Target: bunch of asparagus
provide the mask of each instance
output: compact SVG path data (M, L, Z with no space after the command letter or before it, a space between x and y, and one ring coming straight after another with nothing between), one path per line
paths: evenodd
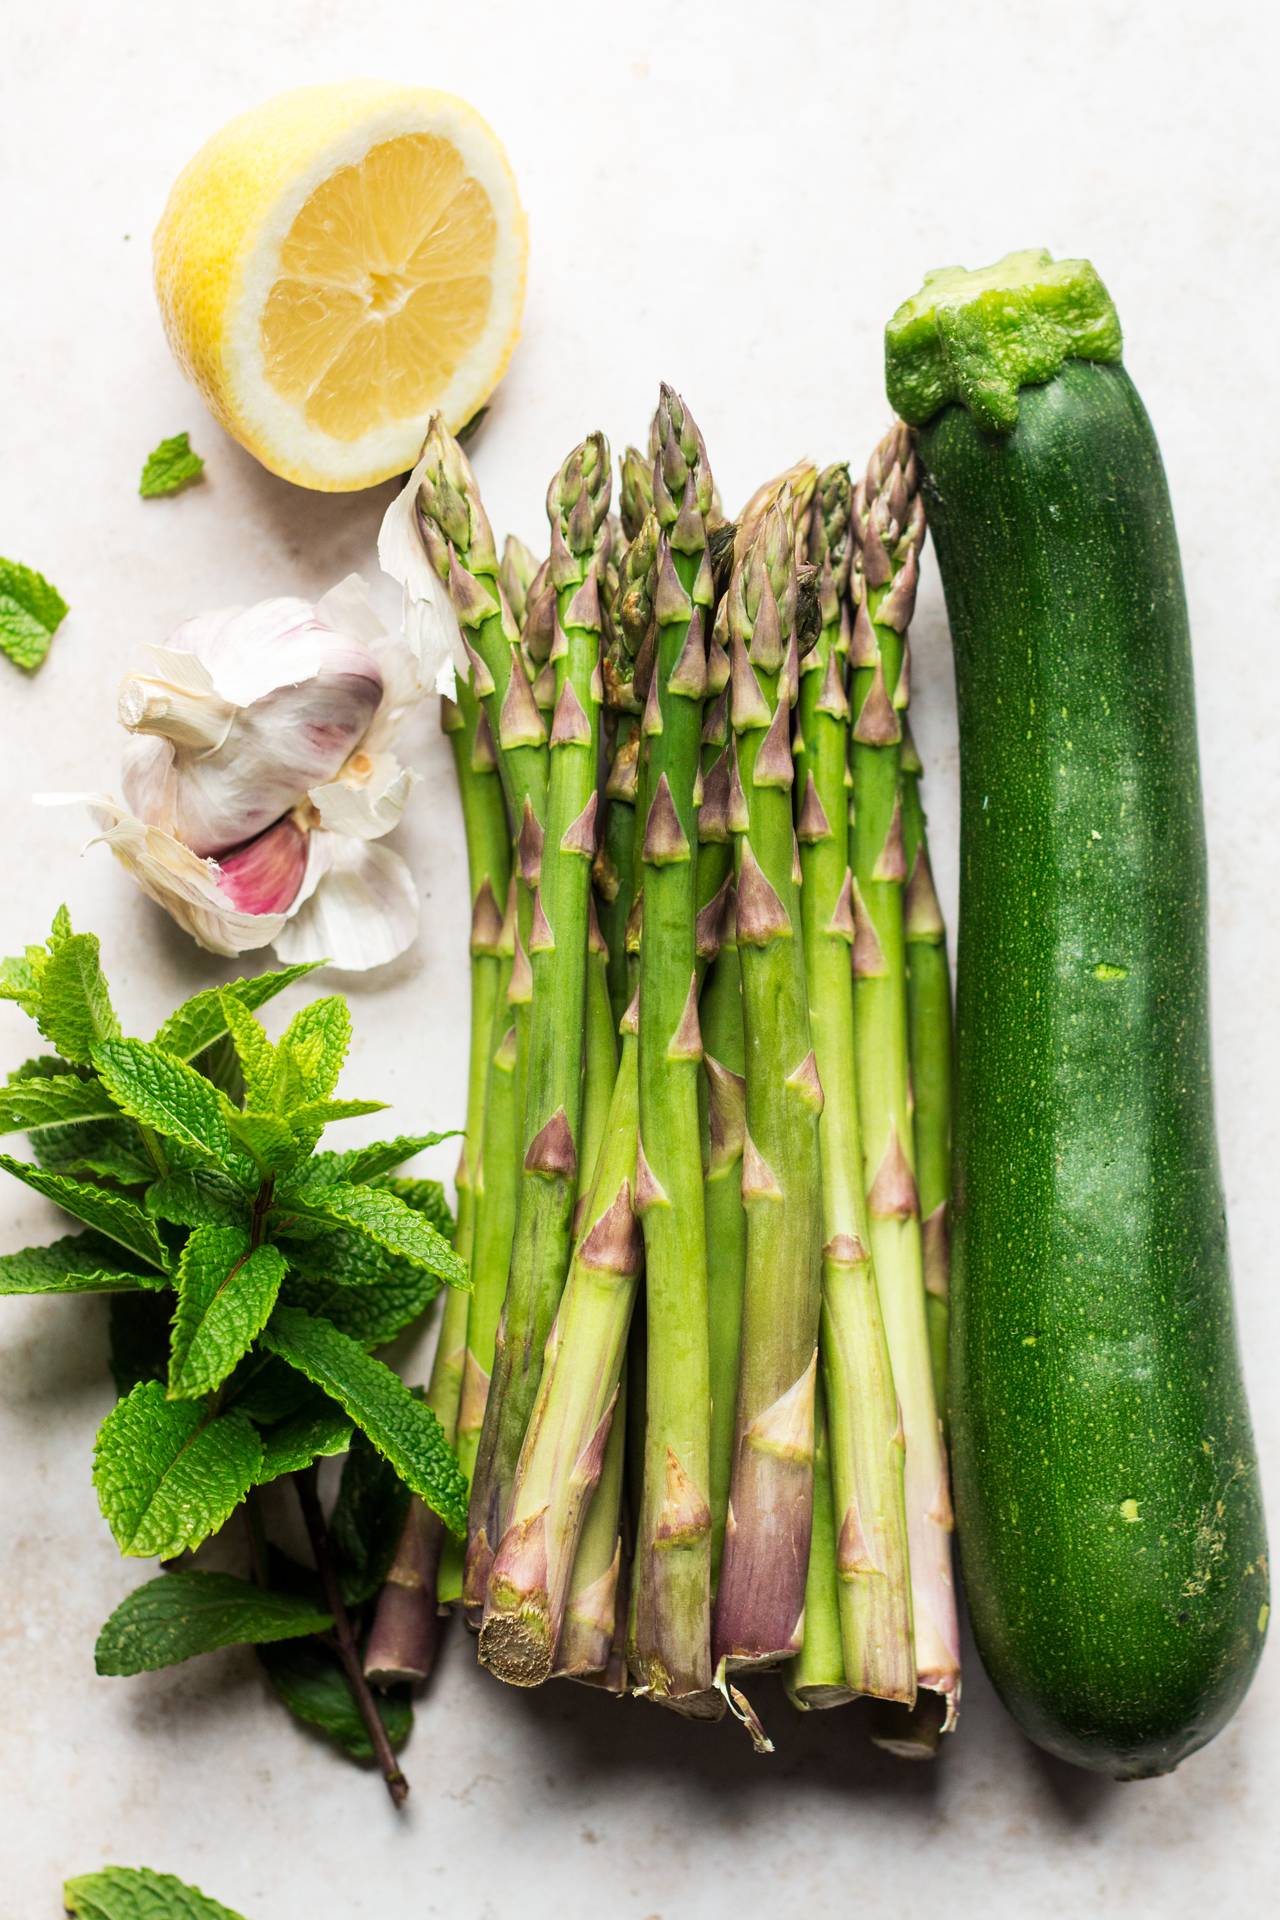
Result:
M462 794L473 908L470 1096L458 1183L457 1251L469 1262L473 1292L449 1295L428 1394L471 1485L465 1556L426 1507L413 1503L368 1646L366 1672L380 1682L426 1676L444 1611L461 1602L487 1668L518 1686L562 1675L712 1719L730 1707L769 1745L734 1676L778 1666L801 1710L874 1696L873 1738L903 1755L929 1754L954 1718L960 1678L944 1439L950 982L909 729L910 623L925 525L910 428L895 424L855 489L846 466L797 465L759 489L734 523L724 519L701 435L680 397L664 385L645 454L628 447L614 516L610 446L598 432L572 451L550 483L548 560L508 538L501 562L467 457L438 420L431 427L416 505L421 540L455 607L470 669L443 710Z

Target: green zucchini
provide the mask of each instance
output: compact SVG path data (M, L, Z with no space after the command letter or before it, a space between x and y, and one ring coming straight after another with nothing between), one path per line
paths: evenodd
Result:
M1240 1703L1259 1658L1269 1610L1264 1522L1234 1321L1213 1111L1208 1012L1206 863L1187 614L1167 483L1149 419L1122 365L1116 312L1091 266L1023 252L977 274L944 269L895 315L886 335L889 399L913 426L955 649L961 755L961 890L958 938L950 1373L955 1501L970 1614L982 1659L1011 1714L1035 1742L1075 1764L1128 1779L1167 1772L1217 1733Z

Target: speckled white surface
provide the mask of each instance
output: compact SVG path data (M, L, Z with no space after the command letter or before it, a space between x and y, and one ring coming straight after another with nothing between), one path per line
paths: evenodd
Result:
M289 85L358 74L420 79L471 98L506 141L531 221L526 334L474 456L494 525L539 543L549 471L582 432L602 424L619 446L643 433L660 375L678 384L698 414L727 503L802 451L862 461L886 422L879 363L881 325L928 267L1036 244L1093 258L1121 308L1129 365L1159 430L1180 523L1196 647L1213 899L1213 999L1221 1136L1244 1350L1267 1489L1280 1490L1280 1416L1269 1373L1280 1348L1272 1205L1280 1150L1276 826L1280 802L1275 311L1280 304L1275 17L1259 3L1108 0L762 6L653 0L647 8L348 0L50 0L5 18L0 121L4 387L0 551L46 571L74 608L43 671L29 682L0 660L5 850L0 943L10 953L46 929L59 900L99 935L125 1025L146 1033L179 995L225 975L142 900L73 815L35 811L30 792L115 782L114 688L134 648L198 609L280 592L318 592L351 567L370 569L387 489L348 499L307 495L265 475L212 424L169 360L150 294L148 241L172 177L230 114ZM0 1920L54 1920L62 1877L114 1860L178 1872L254 1920L509 1920L890 1916L1263 1915L1274 1910L1277 1668L1272 1655L1232 1727L1169 1779L1119 1787L1046 1760L1008 1722L970 1650L962 1725L938 1766L906 1768L868 1747L858 1709L794 1721L776 1685L759 1689L779 1753L757 1761L732 1723L708 1730L562 1686L524 1697L479 1674L456 1632L405 1757L414 1795L398 1820L379 1787L288 1721L240 1651L133 1681L96 1680L91 1647L99 1622L148 1568L119 1560L88 1480L93 1431L110 1404L101 1302L6 1302L0 1318L0 1494L4 1531ZM456 1122L464 1099L466 891L459 816L443 741L424 723L412 745L425 777L398 838L425 895L421 940L382 976L348 980L358 1035L345 1086L393 1099L403 1127ZM954 904L955 749L945 625L931 565L917 627L917 727L946 905ZM185 427L209 462L206 484L172 501L140 502L136 478L149 448ZM0 1224L6 1249L57 1230L52 1209L7 1185ZM31 1050L24 1016L0 1006L0 1061Z

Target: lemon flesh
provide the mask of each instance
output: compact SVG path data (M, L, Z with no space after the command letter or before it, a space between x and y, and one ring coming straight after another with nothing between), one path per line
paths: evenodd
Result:
M370 82L294 90L233 121L199 153L175 186L155 240L157 294L173 350L222 424L272 471L305 485L331 491L366 486L411 467L434 410L456 429L482 405L504 370L518 335L526 256L525 223L502 148L478 114L451 95Z

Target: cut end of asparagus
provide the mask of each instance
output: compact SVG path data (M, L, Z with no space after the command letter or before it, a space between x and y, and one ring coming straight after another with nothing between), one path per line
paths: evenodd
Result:
M552 1671L552 1654L545 1615L532 1610L523 1610L515 1615L493 1614L483 1623L478 1649L480 1662L504 1682L522 1687L536 1687L549 1678Z
M379 1689L405 1682L418 1684L428 1679L435 1662L444 1622L436 1606L434 1593L428 1594L421 1585L409 1586L387 1582L382 1591L364 1663L364 1677Z

